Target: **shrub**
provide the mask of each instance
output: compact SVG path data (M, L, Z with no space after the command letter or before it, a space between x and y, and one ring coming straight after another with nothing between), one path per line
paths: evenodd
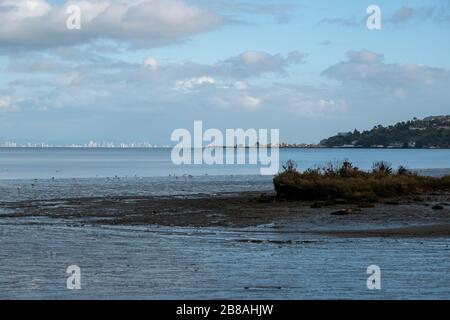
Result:
M379 162L375 162L372 167L372 172L377 175L391 175L392 173L392 169L391 164L383 161L377 161Z
M403 166L399 166L398 170L397 171L397 175L412 175L413 173L405 167Z
M373 164L372 172L361 171L346 159L340 165L332 164L322 168L314 168L308 169L303 172L299 172L295 163L291 161L285 166L283 166L284 170L273 179L278 196L294 199L303 200L327 200L334 198L341 198L351 200L373 201L380 198L384 198L401 196L424 192L450 189L450 176L445 176L441 178L422 176L411 172L404 167L400 167L394 175L391 165L385 162L377 162Z
M288 160L285 165L282 166L284 171L286 172L287 171L293 171L291 172L297 171L297 166L296 162L292 160Z

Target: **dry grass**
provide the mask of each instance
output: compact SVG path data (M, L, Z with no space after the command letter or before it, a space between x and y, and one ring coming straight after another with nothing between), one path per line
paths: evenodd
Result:
M279 197L295 198L301 200L318 200L338 198L359 201L375 201L381 198L389 198L435 191L446 191L450 190L450 176L446 176L438 178L432 177L422 176L401 167L394 172L391 166L385 162L378 162L373 165L373 169L369 172L360 170L352 165L349 161L345 161L338 165L329 164L327 167L310 169L303 172L298 171L294 162L290 161L284 166L284 171L276 176L274 181Z

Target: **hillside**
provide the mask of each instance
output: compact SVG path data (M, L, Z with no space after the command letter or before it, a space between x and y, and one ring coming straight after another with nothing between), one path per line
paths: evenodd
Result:
M355 129L353 132L344 132L337 135L321 141L319 145L327 147L357 147L372 148L376 147L381 148L450 148L450 116L434 116L425 118L421 120L415 118L409 121L399 123L385 127L380 125L376 126L372 129L361 132Z

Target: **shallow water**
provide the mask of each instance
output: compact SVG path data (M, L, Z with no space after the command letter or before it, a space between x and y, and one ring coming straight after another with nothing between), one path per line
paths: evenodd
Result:
M375 239L330 238L322 236L309 236L269 226L241 229L205 228L118 227L78 226L72 220L69 227L64 221L41 219L2 219L0 226L1 243L0 260L0 298L34 299L39 298L74 299L84 298L107 299L214 299L218 298L237 299L375 299L448 299L450 295L450 240L445 238ZM66 267L74 264L81 268L81 290L66 290ZM374 263L381 268L381 290L368 290L366 284L366 268ZM260 243L256 240L274 240ZM290 244L284 240L294 240Z
M171 160L171 149L106 149L46 148L42 149L26 148L0 148L0 179L41 179L62 178L129 177L150 177L175 175L179 176L186 175L202 176L206 174L211 175L252 175L259 174L260 165L187 165L175 166ZM431 169L450 168L450 149L286 149L280 149L280 156L279 167L290 159L295 161L300 169L325 165L329 162L341 161L347 158L362 169L370 169L374 161L388 161L395 167L403 165L413 169ZM255 149L239 150L248 156L249 152L254 153Z
M133 177L125 178L95 178L73 179L49 179L27 180L0 180L0 203L4 202L24 200L52 199L86 197L117 196L162 196L177 195L210 194L252 191L273 191L272 176L203 176L159 177L137 178Z

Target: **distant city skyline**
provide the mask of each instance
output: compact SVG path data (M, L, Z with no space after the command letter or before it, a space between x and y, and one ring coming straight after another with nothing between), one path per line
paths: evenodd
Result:
M378 124L385 125L410 119L450 113L450 42L445 40L450 38L450 0L380 0L375 3L381 10L381 30L369 30L366 25L368 3L354 0L339 3L329 0L312 1L270 0L102 0L69 1L59 0L1 0L0 8L0 141L14 141L18 143L81 144L91 141L150 141L157 145L171 145L170 134L176 128L190 128L194 120L202 120L206 126L224 130L228 128L263 128L280 130L280 142L313 144L338 132L369 129ZM68 4L80 5L82 28L73 30L66 28Z
M153 144L149 142L109 142L95 141L91 140L85 143L59 143L37 142L27 142L5 141L0 141L0 147L13 148L54 148L58 147L75 148L162 148L170 148L170 145L159 145Z
M161 145L153 144L149 142L100 142L92 140L86 143L70 143L64 144L41 142L27 142L5 141L0 141L0 148L125 148L174 148L175 143L165 145ZM273 145L279 147L316 147L317 145L313 144L297 143L291 144L283 142L282 143ZM258 145L253 145L253 146L238 144L237 147L258 147ZM205 144L204 147L210 147L214 148L219 147L227 147L225 146L211 146Z

